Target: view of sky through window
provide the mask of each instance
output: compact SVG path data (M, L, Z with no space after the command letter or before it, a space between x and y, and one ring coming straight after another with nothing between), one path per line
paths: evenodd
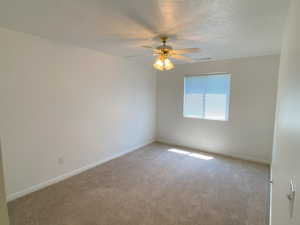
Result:
M229 105L230 87L230 74L216 74L213 75L186 76L184 82L184 117L190 117L203 119L220 120L228 120Z

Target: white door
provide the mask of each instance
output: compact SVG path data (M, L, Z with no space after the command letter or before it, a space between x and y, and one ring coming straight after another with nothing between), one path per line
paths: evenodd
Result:
M275 126L274 146L272 166L272 177L273 181L272 190L271 221L271 225L300 225L300 12L300 0L291 0L291 3L286 27L281 55L280 65L277 107ZM295 191L295 197L292 191L293 188Z
M4 182L3 169L2 165L1 148L1 142L0 145L0 224L3 225L7 225L9 224L8 219L7 208L6 204L6 200L4 186Z

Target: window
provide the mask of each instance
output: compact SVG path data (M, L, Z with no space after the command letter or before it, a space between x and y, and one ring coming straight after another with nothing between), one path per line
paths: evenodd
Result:
M214 75L187 76L186 76L184 80L184 117L217 120L228 120L229 103L230 87L230 74L216 74Z

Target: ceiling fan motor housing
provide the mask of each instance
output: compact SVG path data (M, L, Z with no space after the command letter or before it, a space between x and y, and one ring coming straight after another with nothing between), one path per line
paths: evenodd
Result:
M166 56L169 56L171 52L173 49L171 46L167 45L160 45L162 46L158 46L156 49L160 51L161 53L162 54Z

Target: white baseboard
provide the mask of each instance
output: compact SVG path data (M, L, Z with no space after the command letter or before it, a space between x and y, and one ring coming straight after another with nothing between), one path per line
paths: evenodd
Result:
M63 174L59 176L46 181L17 192L10 194L6 197L8 202L24 196L33 192L37 191L46 187L50 185L54 184L71 177L73 176L81 173L97 166L104 163L116 158L120 157L128 153L136 150L152 143L156 141L153 139L142 144L126 150L122 152L112 156L104 159L95 163L90 164L67 173Z
M194 149L199 151L204 152L215 154L222 156L226 156L229 157L253 162L258 163L269 165L272 164L268 161L263 159L260 159L243 154L233 153L225 152L227 153L213 151L209 151L204 149L202 150L198 148L190 146L187 146L173 142L174 141L169 141L161 138L157 138L157 142L168 145L173 146L181 147L184 148L184 147Z

